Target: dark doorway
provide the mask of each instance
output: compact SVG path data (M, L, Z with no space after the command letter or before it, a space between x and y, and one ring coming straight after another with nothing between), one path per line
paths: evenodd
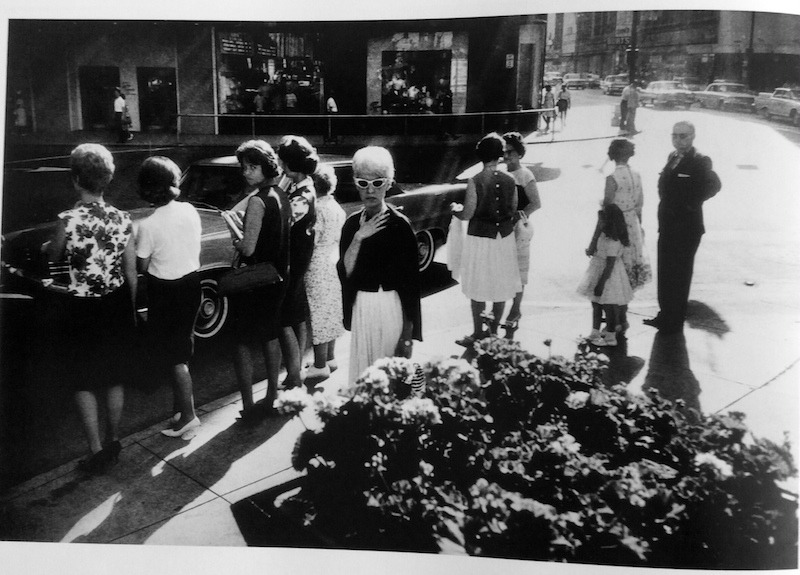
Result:
M176 82L175 68L139 67L137 71L137 76L139 96L139 110L141 127L141 131L176 131L177 105Z
M79 71L79 77L83 123L84 129L104 129L112 125L113 115L114 89L120 82L119 68L108 66L80 66Z
M533 80L535 45L532 43L520 43L518 67L519 65L519 76L517 90L517 105L522 107L523 109L534 108L533 87Z

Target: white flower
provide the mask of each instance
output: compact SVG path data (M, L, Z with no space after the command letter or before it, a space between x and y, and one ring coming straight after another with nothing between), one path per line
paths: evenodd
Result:
M358 383L364 386L369 391L376 391L384 394L389 393L390 387L390 380L388 374L383 370L375 366L371 366L365 369L358 381Z
M441 423L441 417L437 407L436 407L431 399L413 396L402 403L400 413L403 424L437 424Z
M303 411L308 407L312 405L312 401L311 397L303 387L296 387L291 389L280 391L277 398L274 402L273 406L280 414L293 416L297 415Z
M565 401L568 406L573 409L579 409L585 406L590 396L589 392L580 391L576 392L571 392Z
M581 446L571 434L562 434L555 441L551 442L549 446L552 451L559 454L564 455L571 453L579 453Z
M733 469L730 464L720 459L712 453L699 453L694 457L694 462L696 466L709 465L715 469L719 478L723 480L733 476Z
M317 414L322 421L326 421L336 416L339 412L342 406L347 402L347 398L337 394L328 394L320 392L315 392L312 397Z

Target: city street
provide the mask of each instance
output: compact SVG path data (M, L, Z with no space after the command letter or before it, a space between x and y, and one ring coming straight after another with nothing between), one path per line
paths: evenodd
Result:
M665 338L640 322L657 311L655 282L638 291L629 311L628 344L607 351L611 361L610 379L634 392L652 388L708 413L743 412L752 434L781 443L787 435L797 459L800 340L800 221L798 129L742 114L646 108L637 116L636 154L629 164L642 175L645 198L643 222L649 255L655 269L657 177L671 149L670 134L674 121L691 120L697 128L696 148L711 157L723 183L722 191L705 205L707 233L698 253L685 334ZM37 458L40 475L9 490L0 501L0 539L236 546L247 544L249 535L232 510L250 497L293 478L290 455L302 423L276 418L247 431L234 423L240 404L234 389L225 344L199 347L193 368L203 429L190 443L162 437L158 432L171 408L168 389L130 395L124 422L128 433L118 465L107 476L83 481L74 471L75 459L83 454L84 444L74 411L63 391L55 399L42 390L29 407L37 422L23 438L28 457ZM531 133L526 158L534 160L543 208L532 216L535 233L531 257L531 281L526 290L517 339L534 354L573 356L577 340L590 331L591 308L574 290L588 263L584 250L591 236L606 174L613 168L605 161L607 147L617 130L609 125L617 98L589 90L574 93L567 123L552 134ZM427 296L423 301L423 342L415 344L413 359L420 362L464 352L453 341L470 330L469 302L446 274L447 245L437 253L438 265L426 279ZM345 366L349 352L348 334L336 346L341 365ZM325 386L345 385L346 369L339 369ZM257 386L256 399L264 397L263 383Z

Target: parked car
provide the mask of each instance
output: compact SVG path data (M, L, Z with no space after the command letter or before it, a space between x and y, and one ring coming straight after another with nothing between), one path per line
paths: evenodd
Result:
M555 86L562 83L563 79L561 73L557 72L548 72L544 74L543 80L543 84L546 85Z
M705 88L706 84L700 78L692 76L675 76L673 80L681 83L684 88L693 92L701 91Z
M777 118L787 119L792 122L795 126L800 126L800 89L782 88L778 88L771 92L765 92L759 93L755 100L754 109L766 119Z
M586 74L588 82L588 88L601 88L601 79L599 75L590 73Z
M578 73L568 73L563 76L563 85L571 89L584 89L588 87L589 81L588 74Z
M198 209L202 224L200 266L202 299L195 327L195 336L205 339L214 337L225 327L229 311L229 300L218 293L218 278L230 268L234 253L229 230L220 212L233 207L248 191L235 155L195 161L184 173L181 180L181 200L193 203ZM50 266L41 250L41 245L52 237L56 221L51 220L3 234L0 255L2 270L0 277L0 293L33 297L42 290L52 292L65 292L68 279L63 265ZM420 269L426 270L433 261L436 249L445 243L451 216L450 202L463 203L466 185L462 183L434 185L402 184L394 186L387 195L387 202L397 206L410 220L417 237ZM335 196L349 215L361 206L359 194L353 182L351 157L343 156L329 156L322 154L320 160L333 165L339 181ZM152 213L153 208L136 208L129 211L136 227L138 222ZM136 302L139 313L146 313L146 297L143 293ZM75 202L72 197L62 210Z
M738 110L750 112L754 111L755 95L744 84L729 82L715 82L710 84L702 91L695 93L696 99L701 107L705 108Z
M453 201L462 202L466 186L456 184L426 185L415 183L399 183L387 192L387 201L400 208L410 221L418 239L420 270L426 270L432 262L437 248L444 244L450 220L449 204ZM198 204L224 210L229 209L244 195L246 186L242 177L239 163L234 155L195 161L184 174L181 181L182 199ZM335 197L349 215L361 206L360 196L353 181L351 158L347 156L321 154L319 160L334 167L338 181Z
M617 74L615 75L607 75L603 81L602 86L603 93L607 95L617 95L621 94L624 88L629 85L628 74Z
M681 83L676 81L668 81L667 80L649 82L646 87L640 91L640 104L643 106L649 104L654 107L658 106L673 107L683 107L687 109L693 104L694 98L691 91L685 89Z

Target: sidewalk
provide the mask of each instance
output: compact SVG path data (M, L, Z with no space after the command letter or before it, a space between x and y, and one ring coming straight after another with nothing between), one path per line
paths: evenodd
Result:
M161 436L165 422L125 438L119 463L108 474L88 479L80 478L73 461L13 488L0 501L0 540L230 546L247 546L250 526L238 523L233 508L249 504L254 496L297 477L290 461L296 437L305 429L300 419L272 418L250 429L235 422L241 407L238 392L199 408L202 430L189 442ZM670 399L682 399L707 414L742 411L753 434L782 444L786 432L796 454L798 445L798 381L800 377L796 283L796 252L778 253L763 265L763 291L725 286L722 271L707 268L715 261L730 261L730 251L748 260L747 233L732 235L723 230L703 242L707 274L696 279L685 333L665 337L640 322L657 311L653 283L630 306L627 345L608 349L612 379L626 384L632 393L653 387ZM558 280L536 280L526 293L521 324L515 338L533 354L573 356L579 336L588 334L589 305L577 297L549 297L574 290L570 266L584 267L584 260L575 263L537 253L532 257L538 278L554 274ZM423 299L424 342L415 343L413 359L419 362L463 353L454 341L470 329L467 303L458 285ZM568 125L552 137L561 147L551 154L547 146L534 145L529 148L551 170L567 170L568 164L589 161L575 158L567 139L602 139L601 149L617 131L608 125L609 111L596 106L582 116L573 109ZM571 180L555 178L541 186L550 214L576 201L562 190ZM345 384L349 349L349 333L336 346L341 368L332 375L325 387ZM647 129L667 133L672 116L643 113L640 121ZM556 229L565 230L570 218L564 215L558 223L540 218L534 245ZM639 168L654 174L664 157L661 149L649 154L642 152ZM736 203L738 191L732 175L724 175L726 202ZM719 151L703 147L726 171L722 141ZM551 140L551 135L530 135L532 145ZM265 383L255 385L256 400L264 397ZM584 227L580 227L573 243L583 244ZM648 236L650 256L655 259L655 239ZM720 303L715 312L701 301ZM454 300L464 312L453 315ZM786 487L797 493L796 481ZM598 152L589 163L603 158ZM436 261L445 261L441 249ZM601 193L593 188L586 197ZM654 211L655 202L645 208Z

